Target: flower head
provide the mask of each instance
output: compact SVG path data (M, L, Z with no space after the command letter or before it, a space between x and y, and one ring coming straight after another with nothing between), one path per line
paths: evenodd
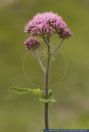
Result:
M38 48L40 43L39 42L35 37L30 37L24 41L24 43L27 49L37 49Z
M56 14L52 12L47 12L43 13L40 13L34 16L32 20L28 22L26 26L25 27L24 31L29 33L30 35L37 36L41 36L48 35L49 37L53 35L54 33L58 34L60 38L67 38L71 36L71 32L67 25L61 16L59 16Z

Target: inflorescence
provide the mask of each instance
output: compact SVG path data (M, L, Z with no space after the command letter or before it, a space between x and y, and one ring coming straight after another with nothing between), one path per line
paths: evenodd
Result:
M40 13L34 16L33 19L26 24L24 31L29 33L30 36L24 43L28 49L32 49L36 48L35 49L39 47L40 42L35 38L39 36L42 37L48 37L50 38L53 34L57 34L59 38L66 39L64 38L69 38L71 36L71 32L67 25L61 16L59 16L56 14L52 12L47 12L43 13Z

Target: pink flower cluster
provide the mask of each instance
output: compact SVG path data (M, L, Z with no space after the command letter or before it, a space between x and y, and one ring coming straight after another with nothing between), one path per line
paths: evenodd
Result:
M26 24L24 31L29 33L31 37L32 38L27 39L25 42L26 47L29 49L33 47L38 48L39 43L38 40L34 39L34 37L39 36L45 37L44 36L50 37L54 34L56 34L61 38L66 39L64 38L69 38L71 36L71 32L64 20L63 20L61 16L59 16L56 14L52 12L46 12L44 13L40 13L34 16L33 19Z
M52 34L56 33L58 34L60 38L67 38L71 36L71 33L68 27L67 26L67 25L64 21L61 16L58 16L58 15L51 12L46 12L44 13L40 13L33 17L33 19L27 23L27 25L25 27L24 31L30 33L30 35L37 36L41 36L39 35L43 36L45 35L52 36Z
M30 37L24 41L24 43L27 49L37 49L38 48L40 43L39 42L35 37Z

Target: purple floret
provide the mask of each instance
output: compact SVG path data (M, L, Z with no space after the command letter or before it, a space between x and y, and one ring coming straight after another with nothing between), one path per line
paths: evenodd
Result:
M67 38L71 36L71 32L67 25L61 16L59 16L56 14L52 12L47 12L43 13L40 13L34 16L32 20L28 22L26 26L25 27L24 31L29 33L30 35L37 36L42 36L46 35L50 37L51 36L55 33L59 35L60 38Z
M30 37L24 41L24 43L27 49L37 49L38 48L40 43L39 42L35 37Z

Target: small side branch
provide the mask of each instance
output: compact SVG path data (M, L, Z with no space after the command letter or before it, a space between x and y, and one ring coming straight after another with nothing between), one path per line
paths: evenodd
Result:
M43 39L46 45L48 46L49 44L49 37L45 38L43 35Z
M62 39L58 46L57 46L55 50L53 50L50 54L52 55L56 52L58 51L58 48L59 50L61 46L64 40L65 39Z
M35 51L35 55L36 55L39 63L43 71L46 72L46 70L40 57L38 53L37 48Z

